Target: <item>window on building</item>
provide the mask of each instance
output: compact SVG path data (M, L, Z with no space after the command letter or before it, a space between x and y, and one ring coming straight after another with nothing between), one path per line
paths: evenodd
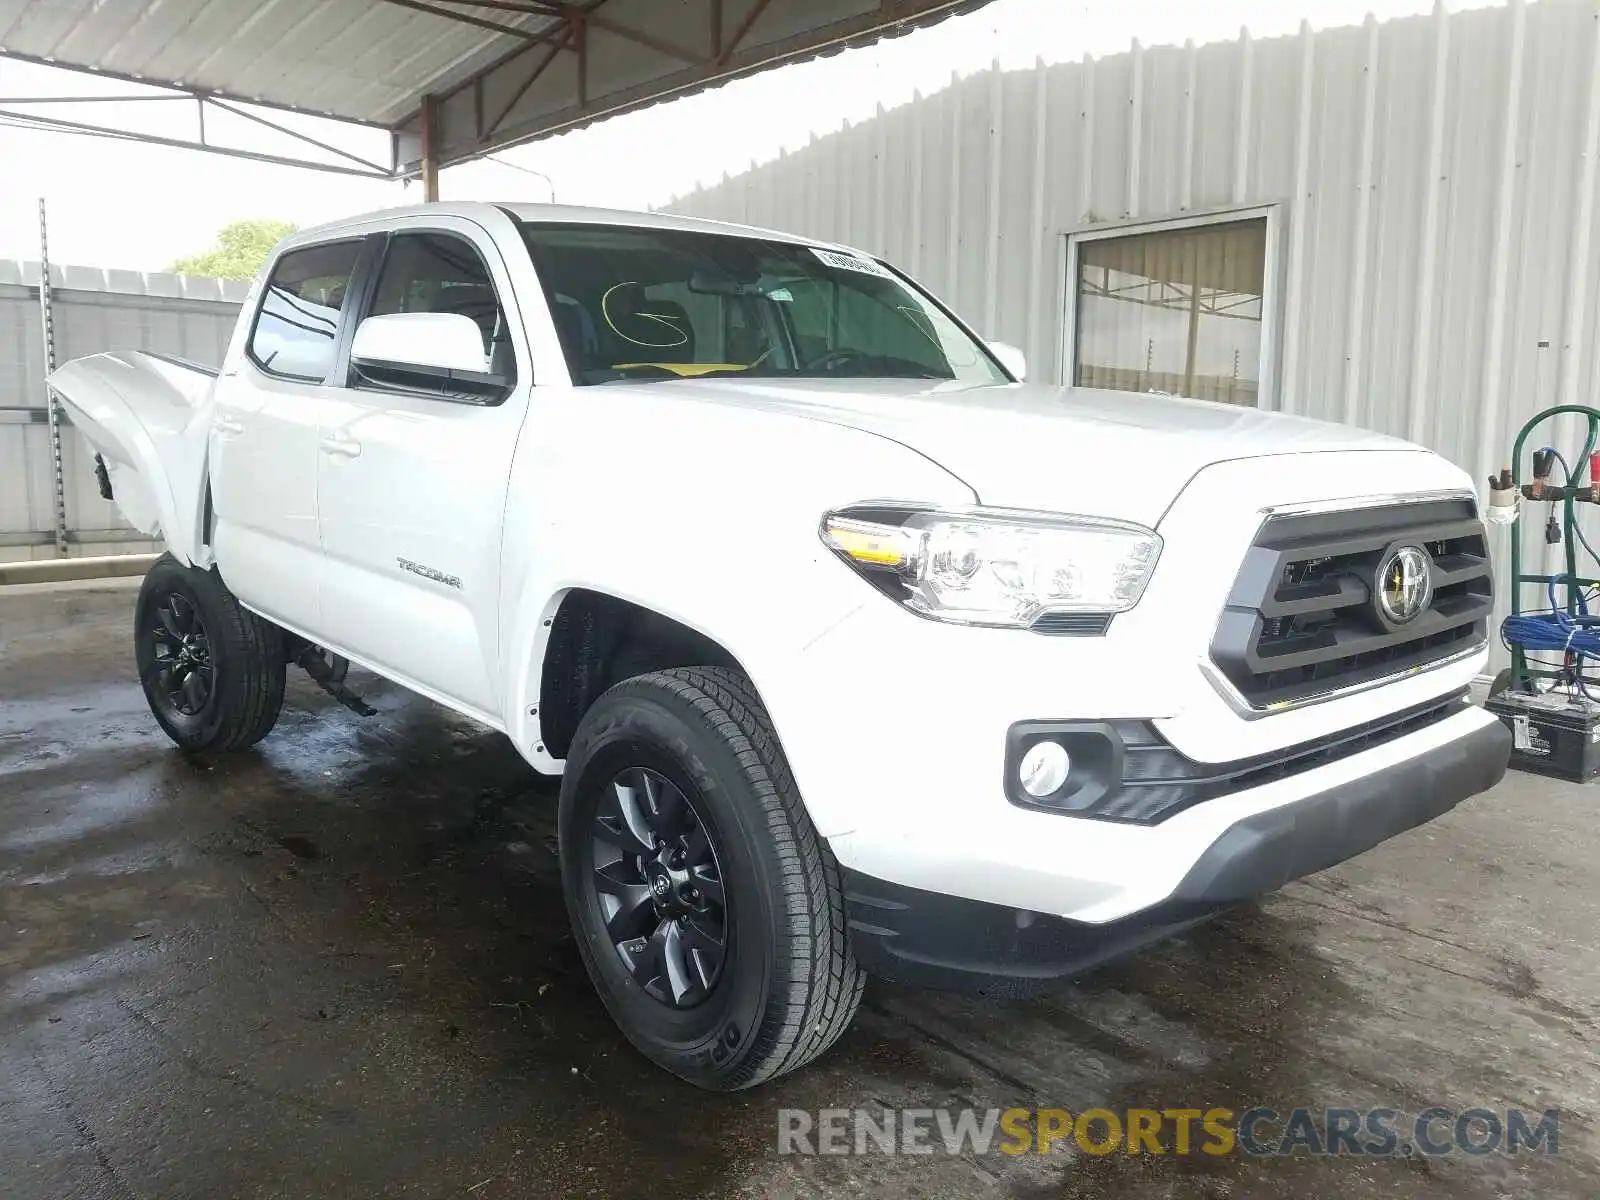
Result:
M1265 216L1143 231L1123 235L1079 234L1073 240L1074 297L1071 378L1076 385L1143 392L1154 391L1253 407L1258 402L1261 379L1268 228Z
M321 382L334 363L339 317L360 248L359 241L345 241L290 251L279 259L265 288L249 347L251 359L266 372L296 379Z

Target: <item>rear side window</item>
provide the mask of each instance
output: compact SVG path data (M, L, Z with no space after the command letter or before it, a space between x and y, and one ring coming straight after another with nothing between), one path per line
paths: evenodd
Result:
M514 376L514 358L506 320L486 264L473 246L465 239L447 234L426 232L401 232L391 238L368 316L404 313L450 313L468 316L478 327L483 341L486 372L509 379Z
M348 241L293 250L279 258L264 290L249 346L249 356L262 370L285 377L320 382L326 377L334 362L340 315L362 243Z

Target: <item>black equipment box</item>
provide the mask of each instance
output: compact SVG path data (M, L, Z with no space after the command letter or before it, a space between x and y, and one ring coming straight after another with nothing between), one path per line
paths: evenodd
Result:
M1510 767L1578 782L1586 782L1600 774L1600 706L1559 693L1536 695L1507 691L1489 698L1485 708L1496 714L1514 735Z

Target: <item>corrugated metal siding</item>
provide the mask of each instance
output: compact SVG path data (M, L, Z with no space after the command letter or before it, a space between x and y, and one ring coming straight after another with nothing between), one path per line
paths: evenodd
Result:
M778 227L861 246L904 265L988 334L1025 347L1036 379L1056 379L1065 299L1061 241L1072 230L1127 219L1156 219L1245 205L1282 204L1285 222L1278 408L1409 437L1439 451L1481 478L1504 461L1520 423L1549 404L1600 402L1600 250L1595 175L1600 119L1600 7L1592 1L1546 0L1312 32L1306 25L1297 36L1180 47L1135 47L1112 58L977 75L673 203L674 211ZM1570 454L1582 439L1567 425L1552 440Z
M221 363L247 285L214 280L66 266L51 269L57 362L112 349L148 349L212 364ZM44 421L43 350L38 289L39 263L0 260L0 560L53 557L54 495L48 428ZM67 424L62 431L66 510L69 532L128 529L113 505L100 498L93 474L93 459L81 437ZM159 548L143 541L91 541L73 543L72 554L134 553Z

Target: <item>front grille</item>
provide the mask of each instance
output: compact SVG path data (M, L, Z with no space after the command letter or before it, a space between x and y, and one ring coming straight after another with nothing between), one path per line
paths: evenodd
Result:
M1247 703L1258 709L1291 705L1325 694L1429 666L1483 642L1492 603L1492 576L1483 527L1470 497L1325 513L1290 514L1268 518L1246 557L1217 628L1211 648L1212 661ZM1393 551L1402 546L1420 547L1429 559L1434 590L1424 610L1402 625L1383 618L1374 597L1377 572Z

